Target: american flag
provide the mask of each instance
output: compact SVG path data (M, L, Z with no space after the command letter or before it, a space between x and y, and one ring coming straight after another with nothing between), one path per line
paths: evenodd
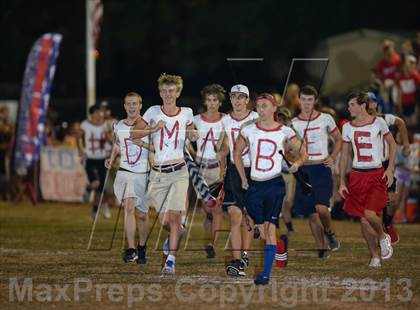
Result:
M90 6L90 13L89 11L92 28L91 29L91 35L93 39L95 49L97 47L100 34L101 26L103 15L103 5L102 0L86 0L93 2Z
M48 33L39 38L32 47L27 60L24 76L21 96L19 109L15 156L15 170L20 174L25 174L28 168L35 161L39 159L41 145L44 141L44 131L47 111L55 69L56 60L59 54L59 49L62 38L61 34Z

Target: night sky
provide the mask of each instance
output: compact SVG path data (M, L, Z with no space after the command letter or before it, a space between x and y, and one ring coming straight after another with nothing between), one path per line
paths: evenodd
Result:
M178 0L137 1L131 0L104 0L104 15L99 46L100 56L97 62L97 98L122 98L125 93L132 90L138 91L151 101L158 100L156 81L160 73L164 72L183 75L185 85L183 97L198 97L200 89L206 84L217 82L228 88L232 83L243 82L260 91L279 88L284 81L291 57L304 57L322 40L329 36L364 28L400 33L413 33L420 28L420 1L221 1L199 0L194 1ZM28 0L0 0L0 15L2 39L0 70L0 99L19 99L25 63L30 47L38 37L47 32L57 32L63 34L63 39L52 92L52 103L73 100L80 105L85 97L85 2L80 0L54 1ZM265 63L227 64L226 57L264 57Z

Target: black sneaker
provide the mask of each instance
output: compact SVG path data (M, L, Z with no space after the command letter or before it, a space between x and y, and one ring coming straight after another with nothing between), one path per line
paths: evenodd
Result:
M229 276L237 277L240 276L244 276L246 275L244 271L244 266L241 260L232 260L232 262L227 266L226 270L226 274Z
M211 244L207 245L207 246L205 250L207 254L207 258L214 258L216 255L216 253L213 245Z
M254 228L253 237L255 240L260 238L260 231L258 225L254 225Z
M241 260L244 266L244 267L248 267L249 265L249 257L247 253L245 252L244 251L241 255Z
M138 259L137 260L137 264L146 264L146 246L142 246L138 245L137 250Z
M123 258L123 260L125 263L136 262L138 258L136 250L132 248L128 248L130 249L125 250Z
M322 259L324 259L328 258L329 254L328 255L328 250L326 249L319 249L318 252L318 257Z
M337 251L340 247L340 243L335 234L336 233L330 232L324 232L326 238L328 242L328 246L331 251Z

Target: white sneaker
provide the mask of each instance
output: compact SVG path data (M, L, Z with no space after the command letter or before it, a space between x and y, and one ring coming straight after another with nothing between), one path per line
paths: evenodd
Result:
M169 254L169 238L166 238L164 242L162 247L163 253L166 256L170 255Z
M184 236L187 231L187 227L183 224L181 224L181 228L180 237L181 238Z
M387 234L385 234L385 238L381 240L380 241L381 256L382 260L385 260L391 258L393 254L393 249L391 243L391 239L389 235Z
M381 267L381 260L378 258L371 258L369 265L369 267L377 268Z
M168 275L172 275L175 274L175 263L172 261L171 260L167 260L162 270L162 274Z
M111 214L110 209L108 205L109 204L104 204L103 207L103 216L105 219L109 219L111 218Z

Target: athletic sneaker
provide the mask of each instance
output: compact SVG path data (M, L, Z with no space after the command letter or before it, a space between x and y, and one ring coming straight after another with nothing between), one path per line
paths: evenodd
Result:
M265 277L261 274L257 274L255 279L254 282L257 285L267 285L269 282L269 278L267 277Z
M381 255L381 259L384 260L391 258L393 254L393 249L391 243L391 239L389 235L387 234L385 234L385 238L381 239L379 243L380 243Z
M146 246L142 246L138 245L137 250L138 259L137 260L137 264L146 264Z
M324 259L328 258L329 254L328 255L328 250L326 249L319 249L318 252L318 258Z
M254 228L253 237L255 240L260 238L260 231L258 225L254 225Z
M226 270L226 274L229 276L235 276L233 277L241 276L245 276L244 265L242 261L240 260L232 260L232 262L227 266Z
M169 260L167 260L162 270L162 274L171 275L175 274L175 263L173 261Z
M244 251L241 255L241 260L244 266L244 267L248 267L249 265L249 257L247 253L245 252Z
M164 242L162 247L163 253L166 256L170 255L169 254L169 238L166 238Z
M369 267L377 268L381 267L381 260L378 258L371 258L369 265Z
M103 207L103 216L105 219L109 219L111 218L111 214L108 204L104 204Z
M181 228L180 237L181 238L184 236L187 231L187 228L185 224L181 224Z
M169 235L165 240L163 244L162 249L164 255L167 256L169 255ZM187 231L187 229L185 225L183 224L181 224L181 228L180 239L183 237ZM182 240L179 240L179 241L180 242Z
M207 245L205 250L207 254L207 258L214 258L216 255L216 253L213 245L211 244L209 244Z
M390 236L391 240L391 244L395 244L399 242L399 235L395 229L392 224L389 225L385 227L385 232Z
M128 248L130 249L125 250L123 258L123 261L126 263L136 262L138 258L136 250L132 248Z
M331 251L337 251L340 247L340 243L335 234L336 233L330 232L324 232L326 238L328 242L328 246Z

